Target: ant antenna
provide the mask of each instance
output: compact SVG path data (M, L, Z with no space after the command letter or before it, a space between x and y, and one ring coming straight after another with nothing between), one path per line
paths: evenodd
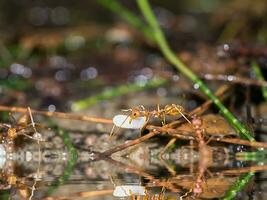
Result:
M174 103L173 105L175 108L182 116L190 125L191 123L191 121L181 112L179 108L177 108L177 107Z
M132 112L132 109L123 109L120 111L125 112L130 112L128 111Z
M32 113L30 107L27 107L31 122L31 124L30 124L32 127L34 131L34 134L32 138L33 139L37 140L38 144L39 144L40 141L43 140L42 137L42 135L38 132L36 128L36 124L33 119Z
M30 107L27 107L30 118L32 127L33 127L35 133L37 133L36 126L35 128L35 123L33 119L32 113Z
M35 133L34 132L33 138L36 138L38 145L39 164L40 164L41 158L41 152L40 141L42 140L42 136L41 134L37 132L35 125L35 123L33 119L32 113L30 107L27 107L31 121L32 126ZM39 167L38 170L39 172Z

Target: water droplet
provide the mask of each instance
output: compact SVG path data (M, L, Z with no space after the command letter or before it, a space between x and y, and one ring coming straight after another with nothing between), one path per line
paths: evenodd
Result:
M141 74L145 75L148 79L151 79L153 76L153 72L151 68L147 67L145 69L144 67L141 71Z
M45 8L37 7L33 7L30 11L28 16L29 20L31 23L32 24L36 26L40 26L45 24L48 20L49 18L49 9Z
M205 76L205 79L211 80L213 77L213 75L212 74L205 74L204 78Z
M195 90L199 89L199 84L195 83L197 84L194 84L194 89L197 89Z
M48 111L50 112L54 112L56 110L56 106L52 104L51 103L48 107Z
M167 95L167 90L164 88L161 87L157 89L157 95L161 97L163 97Z
M20 64L16 63L12 63L14 64L11 64L10 69L11 72L15 74L23 74L24 70L24 66Z
M77 35L73 36L66 37L68 38L65 41L65 47L69 50L74 51L72 50L76 50L84 46L86 42L86 40L83 36Z
M64 81L68 80L69 76L69 72L65 70L60 70L56 72L55 75L55 79L58 81Z
M66 58L65 58L61 56L53 56L49 58L49 65L51 65L51 67L56 69L58 68L62 68L66 66L67 66L68 63L67 62Z
M227 80L230 81L231 81L235 80L235 76L231 75L229 75L228 77L227 75Z
M81 71L80 76L81 80L85 80L84 81L96 78L98 74L98 73L97 69L93 67L90 67Z
M59 25L63 25L68 23L69 21L70 16L69 11L69 10L64 7L60 7L60 6L52 10L51 15L51 19L54 24Z
M145 86L148 80L149 79L145 76L143 75L139 75L135 77L135 82L142 87Z
M230 47L229 48L229 44L224 44L223 47L224 50L227 51L228 51Z
M172 78L173 81L177 81L181 78L177 75L173 75Z

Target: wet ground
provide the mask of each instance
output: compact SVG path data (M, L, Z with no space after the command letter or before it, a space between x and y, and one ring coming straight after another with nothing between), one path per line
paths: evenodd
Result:
M159 155L170 138L165 136L155 138L127 149L115 153L110 157L102 157L95 159L98 152L103 152L128 141L139 137L140 131L120 129L113 138L108 137L112 126L99 123L92 123L62 119L54 119L47 123L50 129L40 127L39 132L43 135L45 142L40 143L40 152L38 142L20 136L20 143L13 152L2 158L1 164L3 180L9 180L11 176L16 176L16 184L10 186L7 181L2 183L2 197L11 195L12 199L29 198L33 193L33 199L118 199L120 195L124 196L130 193L123 191L115 193L122 186L139 186L138 192L131 188L137 194L144 194L151 197L164 194L166 199L178 199L191 189L197 179L201 164L200 155L197 147L193 147L186 141L180 141L161 156ZM266 198L265 188L265 171L267 167L264 155L248 157L241 154L245 151L254 151L239 145L216 143L209 143L205 174L203 178L201 198L208 199L223 198L239 179L253 171L253 176L250 177L246 187L238 193L236 198L247 198L262 199ZM143 103L145 98L159 99L158 88L140 94L136 94L134 100L132 95L125 96L123 100L117 99L117 104L107 102L93 106L89 110L94 113L99 113L99 116L110 116L105 112L107 106L112 113L120 113L120 103L129 102L128 108L135 104ZM159 97L166 104L173 101L172 95L169 91L165 96ZM36 122L44 119L34 116ZM160 89L167 90L166 86ZM220 126L214 129L219 130ZM225 123L221 120L220 124Z
M265 76L266 66L265 25L266 2L259 0L254 3L236 0L229 4L221 1L196 3L189 1L184 4L180 3L151 1L155 12L171 46L177 56L196 73L255 137L257 142L249 142L238 135L238 131L230 125L218 110L200 90L198 84L194 84L169 64L151 38L145 37L142 32L95 2L67 3L48 1L44 4L38 1L33 3L14 1L10 3L0 2L1 15L0 26L4 27L0 32L0 126L1 140L0 149L0 199L41 199L46 200L73 199L258 199L267 199L266 188L266 129L266 81L258 77L251 65L255 63ZM141 129L134 130L117 127L112 131L114 116L127 113L129 120L134 120L134 110L147 120ZM122 3L134 12L139 12L135 4L124 1ZM21 17L12 18L14 12ZM146 116L146 110L153 114ZM125 113L124 109L134 109Z

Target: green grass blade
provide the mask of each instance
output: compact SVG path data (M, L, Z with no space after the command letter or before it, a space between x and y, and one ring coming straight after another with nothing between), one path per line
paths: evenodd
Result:
M47 190L46 193L46 195L50 195L61 185L66 181L68 180L72 172L77 160L78 156L77 150L76 149L73 145L70 137L68 133L62 129L58 127L55 127L53 128L57 133L63 140L64 144L65 144L70 155L70 157L68 160L67 165L64 170L63 174L53 183L51 185Z
M250 172L240 177L230 189L226 194L226 196L222 199L225 200L230 200L234 198L237 194L238 192L242 190L249 181L254 175L254 172Z
M204 82L197 77L172 51L169 46L161 29L158 23L156 18L153 13L151 8L147 0L137 0L139 7L147 21L152 30L153 30L154 38L166 59L172 64L183 74L196 84L203 93L207 95L220 110L226 119L236 128L239 133L241 137L247 139L251 141L256 141L244 125L229 111L211 91L204 83Z
M146 37L152 40L153 40L153 34L151 34L151 32L150 28L145 25L141 19L125 7L120 4L117 0L96 0L98 3L107 8L113 12L117 14L127 21L134 27L140 31L142 31Z
M256 61L253 61L251 65L254 72L258 80L263 81L265 81L265 79L263 75L259 66ZM267 87L262 87L262 93L265 100L266 102L267 100Z
M71 109L74 111L78 111L84 109L101 101L110 99L124 95L129 93L136 92L148 89L155 88L156 88L163 85L167 83L167 81L166 79L158 78L154 78L150 80L145 84L143 85L137 82L138 83L134 83L125 85L121 85L112 89L105 91L97 95L87 98L77 101L73 103Z

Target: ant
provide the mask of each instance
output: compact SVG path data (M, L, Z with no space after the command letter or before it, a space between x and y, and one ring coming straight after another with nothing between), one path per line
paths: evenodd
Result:
M205 182L204 178L205 172L206 171L208 167L207 165L209 161L208 160L208 154L209 154L208 150L203 134L204 130L200 129L203 124L202 118L195 116L192 117L192 124L193 128L195 131L196 138L198 141L198 145L200 157L199 160L199 164L198 169L199 167L199 172L196 180L191 189L186 193L180 197L181 200L185 197L188 196L189 193L192 193L193 197L198 197L204 192L203 185Z
M39 146L39 142L44 141L44 140L42 136L38 131L37 133L36 124L35 122L34 122L30 108L28 106L28 114L25 114L19 117L19 118L17 121L10 113L10 118L14 121L16 121L16 124L9 124L1 123L0 126L2 129L6 130L4 134L0 136L3 144L6 145L7 149L8 152L12 152L14 147L14 140L20 135L26 136L26 137L31 139L37 141ZM33 135L29 135L28 133L29 132L25 130L29 128L31 128L33 131ZM29 122L30 119L30 124Z
M137 106L133 108L127 109L121 111L129 113L128 114L128 115L119 119L120 123L119 121L118 123L116 118L116 125L119 124L119 127L123 127L124 123L132 124L133 121L138 119L142 117L146 119L143 121L142 127L144 127L149 121L151 117L160 118L162 122L162 126L166 124L166 116L182 116L187 122L191 124L191 121L184 115L188 115L183 107L175 104L167 105L162 109L160 109L159 103L157 106L157 110L154 110L150 111L147 109L142 105ZM112 136L114 132L115 125L114 125L111 131L110 136ZM113 118L113 119L118 116L118 115ZM136 127L131 127L134 128Z
M159 105L158 103L157 110L150 111L146 109L145 108L143 105L138 106L131 109L123 110L122 111L126 112L130 111L129 118L130 116L130 123L135 119L139 117L144 117L146 118L146 122L148 122L151 116L158 118L160 118L162 121L163 126L166 122L166 116L177 116L181 115L187 122L191 124L191 121L186 117L184 113L186 113L184 108L182 106L174 104L168 105L165 106L164 109L160 109Z
M7 160L3 168L1 169L0 176L1 181L0 186L0 190L4 190L8 191L9 189L10 199L14 199L12 197L17 194L22 199L27 199L31 200L33 198L35 190L37 189L36 187L37 181L40 181L40 175L41 175L39 171L40 166L40 162L39 161L37 172L34 173L33 176L31 174L23 177L19 177L15 172L16 170L15 161L13 160ZM30 187L30 182L32 179L33 183Z

